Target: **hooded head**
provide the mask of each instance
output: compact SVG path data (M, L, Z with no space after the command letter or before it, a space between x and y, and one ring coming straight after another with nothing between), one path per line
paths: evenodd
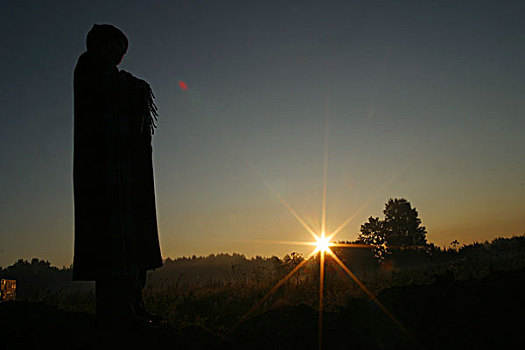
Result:
M87 51L98 59L106 64L109 64L115 66L121 62L128 48L128 40L124 33L114 26L107 24L94 24L92 28L87 35L86 43Z

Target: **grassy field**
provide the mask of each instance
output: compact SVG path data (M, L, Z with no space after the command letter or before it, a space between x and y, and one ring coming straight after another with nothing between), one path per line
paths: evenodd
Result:
M314 310L319 309L319 259L315 258L309 261L256 308L252 310L274 286L303 260L303 256L293 253L282 258L274 257L267 258L257 257L249 259L239 254L221 254L204 257L186 257L175 259L167 259L163 267L149 273L144 295L146 303L151 312L160 314L175 327L201 326L219 334L225 334L240 321L286 307L304 306ZM525 236L507 239L500 238L489 242L472 244L458 249L441 249L433 247L425 251L423 255L412 256L395 252L381 264L375 263L361 264L354 258L360 254L350 249L341 249L335 252L356 274L372 293L376 295L389 288L418 285L427 286L448 278L458 283L482 278L494 272L515 271L525 268ZM71 282L71 268L59 269L44 261L35 259L30 262L20 260L13 265L1 271L2 278L17 278L18 290L18 300L43 303L56 307L60 310L82 312L93 314L95 302L93 282ZM323 305L326 312L338 314L355 300L369 300L362 289L331 259L327 257L325 274Z

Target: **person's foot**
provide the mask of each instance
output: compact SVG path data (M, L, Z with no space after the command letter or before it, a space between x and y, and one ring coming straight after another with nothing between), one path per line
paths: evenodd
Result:
M133 314L127 317L114 321L113 326L114 329L130 330L133 329L137 330L146 328L152 325L148 320Z
M153 325L153 322L144 317L141 317L133 313L129 313L127 314L120 314L103 317L99 316L95 318L95 327L100 330L120 330L139 329L147 327Z

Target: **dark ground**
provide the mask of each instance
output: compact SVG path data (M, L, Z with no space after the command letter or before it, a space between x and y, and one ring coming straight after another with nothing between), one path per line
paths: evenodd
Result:
M386 289L378 297L406 328L409 335L404 334L374 303L366 300L353 300L341 312L324 314L323 349L525 349L525 270L510 272L494 272L484 278L457 282L450 276L441 277L431 285L415 285ZM289 306L273 310L249 319L240 325L230 334L220 336L197 326L178 329L169 326L111 334L95 329L91 316L87 314L61 311L42 303L14 302L0 303L0 349L32 349L43 348L66 349L97 349L106 347L116 349L238 349L317 349L317 312L308 306Z

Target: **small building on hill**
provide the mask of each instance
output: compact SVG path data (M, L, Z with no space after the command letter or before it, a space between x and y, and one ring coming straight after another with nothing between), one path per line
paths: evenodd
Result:
M4 301L15 300L16 298L16 280L2 279L0 279L0 301Z

